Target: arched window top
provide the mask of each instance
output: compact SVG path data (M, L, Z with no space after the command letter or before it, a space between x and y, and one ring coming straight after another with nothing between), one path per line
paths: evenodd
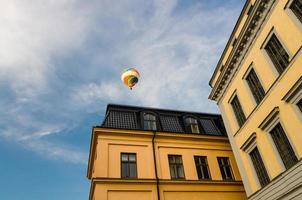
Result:
M149 120L156 121L156 116L154 114L150 113L144 113L143 118L144 116L144 120Z
M156 115L152 113L146 112L148 113L143 113L143 126L145 130L157 130Z
M185 120L186 124L198 124L197 119L193 117L189 116L191 117L186 117Z
M186 130L190 131L192 133L200 133L199 124L198 126L198 121L195 117L191 116L188 116L184 118L185 120L185 124Z

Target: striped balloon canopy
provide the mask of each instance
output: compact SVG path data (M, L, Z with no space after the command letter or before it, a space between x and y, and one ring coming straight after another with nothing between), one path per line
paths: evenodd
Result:
M121 76L121 79L126 86L127 86L132 90L133 87L137 84L140 77L140 75L138 71L134 68L129 68L124 70Z

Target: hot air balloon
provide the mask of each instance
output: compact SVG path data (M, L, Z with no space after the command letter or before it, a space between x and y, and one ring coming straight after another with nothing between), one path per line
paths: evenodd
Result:
M138 71L134 68L129 68L124 70L121 76L121 79L126 86L128 86L132 91L132 89L137 83L140 77L140 75Z

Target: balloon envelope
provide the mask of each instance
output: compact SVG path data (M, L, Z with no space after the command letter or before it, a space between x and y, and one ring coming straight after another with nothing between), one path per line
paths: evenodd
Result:
M137 84L140 77L140 75L138 71L134 68L129 68L124 70L121 76L121 79L125 85L129 87L131 89Z

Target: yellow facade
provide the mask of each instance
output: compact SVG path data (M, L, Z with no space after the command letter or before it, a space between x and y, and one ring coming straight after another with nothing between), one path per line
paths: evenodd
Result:
M218 136L212 135L168 132L106 128L102 126L93 128L92 135L88 168L88 177L91 181L90 200L122 200L126 199L139 200L195 200L200 199L223 200L239 200L246 199L246 196L241 179L228 139L225 135ZM122 178L121 171L121 153L136 153L136 161L137 177L130 179ZM184 179L177 180L171 179L168 157L168 155L178 155L182 157L184 173ZM210 175L210 180L199 180L194 160L194 156L206 156ZM224 181L217 161L217 157L228 157L233 175L233 180Z
M282 0L270 0L266 1L256 0L247 1L245 6L210 82L211 87L213 88L209 98L216 101L220 109L236 159L247 194L252 199L289 199L289 193L295 190L301 192L302 176L301 170L292 175L294 168L301 169L302 147L302 113L297 104L302 98L301 92L302 84L301 78L302 74L302 23L290 7L294 4L302 1ZM297 164L289 169L285 168L283 161L273 140L271 132L276 123L280 123L298 160ZM265 48L274 33L289 56L287 68L279 74L276 67ZM269 184L262 188L249 153L254 146L258 148L270 180ZM264 98L257 104L245 77L252 67L255 71L265 92ZM231 102L234 96L238 97L246 119L243 125L239 127ZM284 186L288 187L285 191L281 191Z

